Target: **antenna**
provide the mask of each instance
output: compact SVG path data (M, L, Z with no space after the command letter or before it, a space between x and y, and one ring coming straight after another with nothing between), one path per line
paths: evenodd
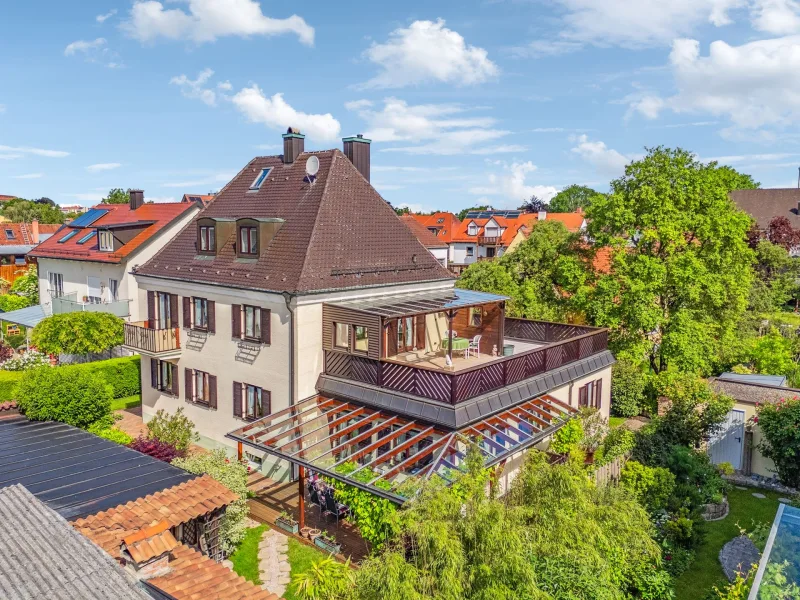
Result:
M798 188L800 188L800 167L798 167Z
M306 178L309 182L313 183L319 170L320 164L318 157L312 155L307 159L305 167L306 173Z

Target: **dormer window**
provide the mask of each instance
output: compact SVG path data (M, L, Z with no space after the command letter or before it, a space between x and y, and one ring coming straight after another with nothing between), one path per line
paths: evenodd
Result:
M254 191L259 190L262 185L268 176L272 168L263 168L260 172L256 178L253 182L250 187L250 191Z
M114 239L113 235L111 231L100 230L98 233L98 242L100 251L111 252L114 250Z
M258 256L258 227L252 226L239 226L239 254L249 256Z
M215 225L205 225L200 227L200 251L203 252L214 253L216 250L215 229Z
M478 226L474 223L470 223L468 227L468 235L473 236L477 235L478 233Z

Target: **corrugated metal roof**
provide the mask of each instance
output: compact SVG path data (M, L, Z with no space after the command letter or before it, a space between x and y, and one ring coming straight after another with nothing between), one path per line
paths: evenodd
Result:
M725 372L718 377L722 380L741 382L744 383L751 383L775 386L781 386L785 387L787 382L787 377L782 375L743 374L730 372Z
M11 323L22 325L26 327L35 327L38 323L52 314L52 307L48 304L46 305L36 305L8 312L0 312L2 320Z
M0 597L6 600L35 600L49 598L84 600L106 600L112 598L116 600L146 600L150 598L129 575L105 552L72 528L66 520L40 501L22 485L13 485L0 490Z

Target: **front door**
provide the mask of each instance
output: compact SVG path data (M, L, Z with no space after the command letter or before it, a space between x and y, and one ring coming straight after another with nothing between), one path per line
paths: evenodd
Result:
M719 431L709 441L709 453L712 463L717 464L725 462L729 463L737 470L741 469L744 443L744 432L745 412L740 410L732 410L727 416L726 420Z

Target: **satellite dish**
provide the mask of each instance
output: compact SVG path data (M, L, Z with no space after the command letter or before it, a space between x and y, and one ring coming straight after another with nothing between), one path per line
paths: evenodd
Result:
M315 177L319 170L320 164L319 160L317 156L312 156L307 159L306 166L305 170L307 175L311 178Z

